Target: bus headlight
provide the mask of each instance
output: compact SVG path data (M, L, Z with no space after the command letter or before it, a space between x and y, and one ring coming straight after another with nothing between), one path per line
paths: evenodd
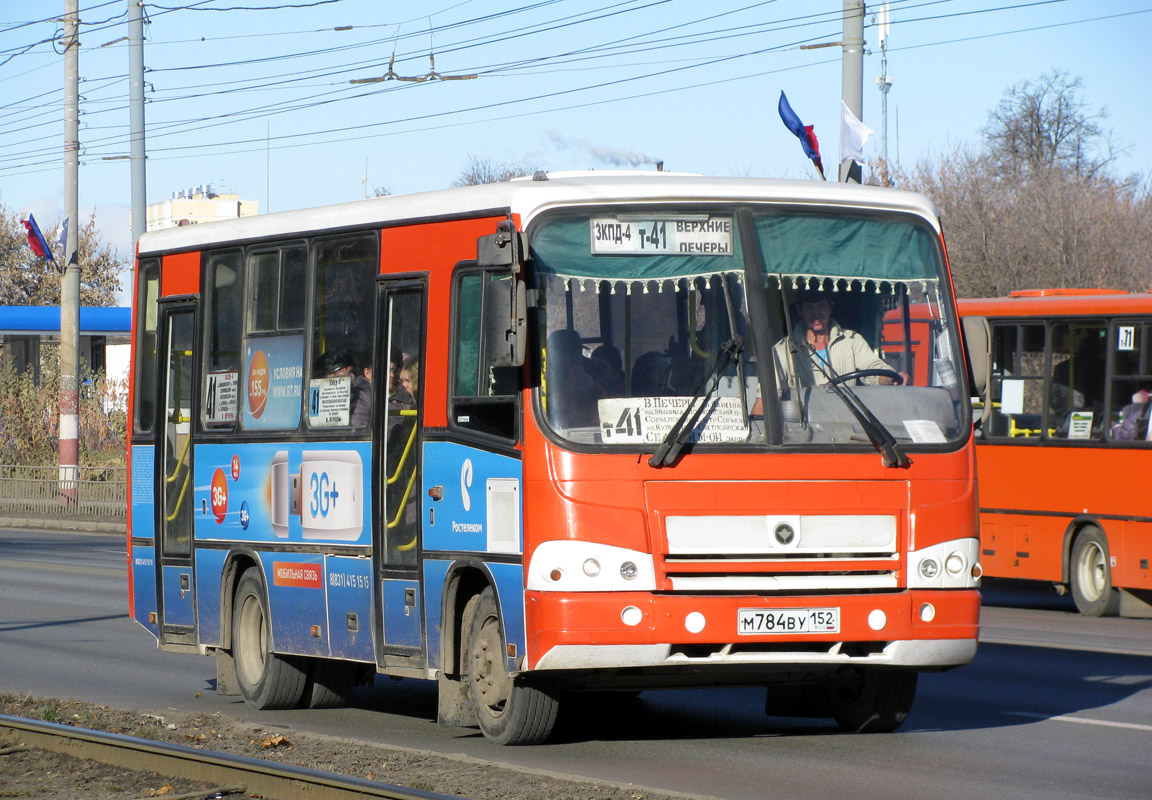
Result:
M910 551L907 557L907 571L908 589L965 589L978 587L981 571L978 565L979 541L975 538L964 538L939 543L921 549Z
M596 543L563 540L543 542L534 550L529 563L527 589L534 591L601 591L654 591L656 587L653 556L647 553Z

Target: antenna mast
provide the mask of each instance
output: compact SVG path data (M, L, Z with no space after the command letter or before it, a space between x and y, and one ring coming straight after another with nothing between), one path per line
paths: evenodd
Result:
M887 127L887 100L892 81L887 72L886 48L890 25L889 4L884 2L877 16L881 54L881 62L882 74L877 77L877 83L882 96L881 114L882 118L882 156L885 166L885 171L890 172L888 164Z

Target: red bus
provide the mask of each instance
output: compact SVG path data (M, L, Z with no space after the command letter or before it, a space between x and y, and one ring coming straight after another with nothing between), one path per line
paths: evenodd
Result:
M1152 591L1152 510L1142 482L1152 466L1152 441L1148 425L1149 393L1152 389L1152 295L1103 290L1053 289L1017 291L1005 298L960 300L961 315L985 317L991 325L989 393L977 436L982 564L988 576L1052 582L1062 591L1070 589L1078 609L1086 615L1145 614Z
M138 249L132 401L130 543L132 615L168 650L215 656L220 687L261 708L336 706L376 674L437 680L441 723L477 726L497 744L525 744L548 738L561 700L577 693L727 685L768 686L766 713L828 715L850 730L890 730L902 723L913 701L918 672L962 666L976 654L979 601L972 415L944 246L932 204L918 195L869 187L652 174L538 174L530 179L149 232ZM933 360L901 386L904 354L884 354L879 343L885 320L898 324L916 302L931 309L918 320L934 332ZM801 322L800 293L815 296L836 331L817 386L786 378L819 354L785 335ZM843 368L843 341L866 368Z

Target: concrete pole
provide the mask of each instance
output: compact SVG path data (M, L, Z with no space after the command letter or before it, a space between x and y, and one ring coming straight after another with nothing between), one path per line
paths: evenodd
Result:
M146 231L146 183L144 89L143 27L143 13L141 0L128 0L129 44L130 112L131 206L131 230L133 257L139 236Z
M65 109L64 153L65 170L64 193L66 215L69 222L64 256L65 268L61 286L60 407L59 416L59 480L62 504L74 506L77 501L79 472L78 467L78 408L80 269L78 254L78 156L79 152L78 129L78 24L78 0L66 0L64 21L65 75L64 95Z
M864 4L863 0L843 0L842 73L842 97L845 104L858 119L863 120L862 110L863 82L863 34ZM839 164L839 181L844 182L851 182L859 184L861 180L861 166L852 160ZM840 117L839 109L836 117Z

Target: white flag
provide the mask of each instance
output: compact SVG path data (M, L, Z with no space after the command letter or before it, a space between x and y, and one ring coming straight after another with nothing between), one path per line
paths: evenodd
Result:
M842 114L840 144L840 163L851 160L863 165L864 161L862 150L864 144L875 131L864 125L852 112L842 99Z
M56 232L56 239L62 248L67 248L67 235L69 222L69 218L65 217L61 222Z

